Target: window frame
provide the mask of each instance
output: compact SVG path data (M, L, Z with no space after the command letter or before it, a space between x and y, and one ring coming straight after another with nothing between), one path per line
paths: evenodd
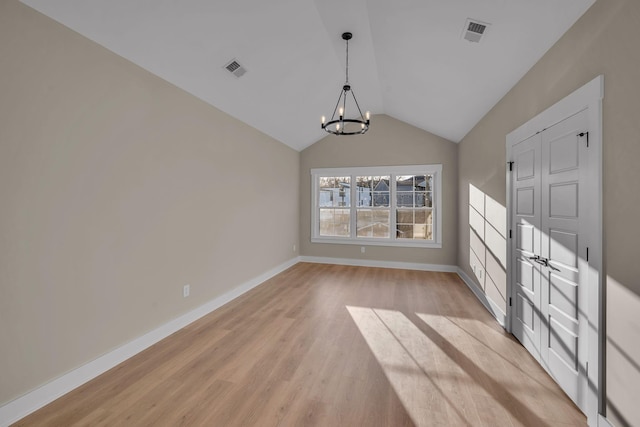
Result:
M443 216L442 197L442 164L426 164L424 165L385 166L361 167L315 168L310 170L311 178L311 243L348 244L354 245L373 246L442 248L442 220ZM406 239L398 239L396 223L397 201L397 187L396 176L404 175L433 175L432 188L432 240ZM389 206L390 216L390 234L389 238L373 237L357 237L356 219L358 206L357 205L356 184L358 176L389 176L390 182L390 202ZM350 197L350 237L320 236L319 208L319 177L346 176L351 176Z

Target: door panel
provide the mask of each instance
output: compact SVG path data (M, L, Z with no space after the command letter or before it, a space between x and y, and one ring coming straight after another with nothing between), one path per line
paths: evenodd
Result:
M535 228L532 225L524 223L526 224L517 224L516 227L517 232L516 235L516 248L520 251L531 253L535 252L534 251L534 240L536 232Z
M553 351L555 355L565 362L569 368L577 370L577 343L578 337L573 332L566 329L554 318L550 318L550 328L553 332L549 337L549 350Z
M587 262L580 256L586 246L585 221L580 218L588 208L588 194L583 184L586 180L587 150L585 143L579 135L587 130L588 118L585 110L523 141L512 146L513 169L511 190L512 210L510 214L515 233L511 256L513 272L512 296L515 306L512 310L512 332L554 378L579 407L585 409L586 383L585 367L586 355L586 290L579 283L586 283Z
M566 183L550 185L548 193L549 195L549 217L566 218L577 218L578 214L578 183L571 182Z
M535 198L535 189L530 187L528 188L521 188L517 190L516 199L517 215L533 216L535 214L534 210L535 204L534 202Z
M565 267L578 268L578 236L576 233L550 229L549 234L550 238L549 243L549 254L548 258L558 265L562 263Z
M516 144L513 148L514 160L514 182L512 187L515 210L513 214L513 223L516 230L515 243L515 250L512 267L516 274L513 299L516 303L513 312L512 331L530 353L539 358L540 350L539 332L541 319L539 314L540 280L539 265L533 262L531 257L540 252L540 204L540 195L541 181L540 177L541 139L540 134Z
M577 289L577 285L556 275L552 274L550 279L549 296L549 303L571 318L577 318L578 311L577 302L578 296Z
M581 278L586 272L586 266L580 258L580 248L587 246L582 240L587 234L581 228L581 215L586 209L584 205L587 197L583 184L586 180L587 146L579 134L585 131L588 124L586 109L542 132L542 161L545 166L542 176L542 192L548 194L542 201L541 238L541 256L547 259L550 267L543 269L541 301L542 325L542 359L546 360L548 371L578 406L585 407L584 396L586 392L586 376L584 370L586 358L586 346L582 344L586 339L586 317L582 314L586 308L586 289L580 286ZM585 351L580 351L581 345Z
M516 298L517 303L516 306L516 312L517 318L522 324L522 326L526 326L530 332L534 332L535 327L534 322L534 317L535 309L534 304L528 296L526 292L519 291Z
M516 278L517 284L532 293L534 292L534 269L530 262L524 261L520 258L517 262L517 267Z
M579 165L579 146L580 142L576 138L572 138L570 134L568 138L560 138L549 142L549 173L551 174L563 172L576 169Z
M540 139L536 137L531 137L534 140L524 143L526 148L515 156L518 167L516 171L516 176L518 181L527 180L536 177L536 162L536 154L537 148L528 145L538 141Z

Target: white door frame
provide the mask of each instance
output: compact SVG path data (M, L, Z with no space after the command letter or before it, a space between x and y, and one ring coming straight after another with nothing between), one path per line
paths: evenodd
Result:
M588 384L587 409L588 425L598 426L598 415L604 412L603 379L604 368L603 363L604 339L602 335L604 314L604 294L602 264L602 100L604 96L604 76L600 75L568 96L539 114L507 135L506 140L506 162L513 162L511 148L514 144L534 135L587 108L589 125L588 141L590 153L589 158L589 172L587 180L587 187L593 189L594 208L590 209L586 217L587 225L593 231L590 235L588 259L588 298L587 309L588 323L587 378ZM510 211L512 206L511 193L511 179L508 163L506 172L507 228L513 236ZM512 293L513 270L507 267L507 301L511 301ZM507 266L512 266L512 253L514 238L509 238L507 246ZM511 333L511 305L507 303L506 328Z

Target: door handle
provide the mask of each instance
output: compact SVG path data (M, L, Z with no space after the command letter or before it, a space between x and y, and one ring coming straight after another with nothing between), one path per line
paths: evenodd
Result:
M532 260L535 262L545 266L547 265L545 259L537 255L533 255L535 256L531 256L528 258Z
M539 264L549 268L555 271L562 271L550 264L548 259L546 258L540 257L539 255L529 256L528 258L534 261Z

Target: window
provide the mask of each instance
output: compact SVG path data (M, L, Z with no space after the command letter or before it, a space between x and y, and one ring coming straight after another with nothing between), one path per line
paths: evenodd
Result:
M356 211L356 237L388 238L390 234L390 197L389 176L356 176L356 198L357 202Z
M328 177L319 177L319 200L318 198L320 229L320 235L325 236L329 236L350 237L350 205L351 195L350 186L351 178L334 176Z
M312 169L312 242L398 246L441 247L441 177L442 165L419 165L417 166L368 167Z

